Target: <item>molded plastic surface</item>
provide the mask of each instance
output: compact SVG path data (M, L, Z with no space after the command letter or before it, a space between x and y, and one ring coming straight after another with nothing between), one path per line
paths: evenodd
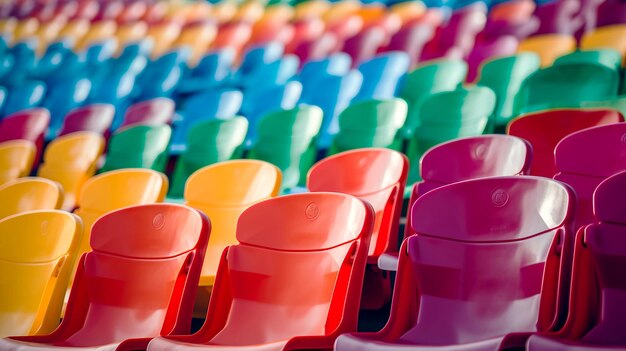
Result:
M358 101L374 99L390 99L395 96L400 80L410 67L410 60L407 53L398 51L381 54L359 65L358 69L363 76L363 83L359 92L353 101Z
M36 108L15 113L4 118L0 122L0 142L19 139L27 140L33 143L36 147L36 153L33 162L34 166L38 164L43 150L45 133L48 127L50 119L49 113L46 109Z
M48 210L59 209L63 201L63 189L55 182L43 178L27 177L25 178L17 179L4 184L0 186L0 199L2 199L0 206L0 220L4 218L12 215L35 210Z
M128 168L146 168L161 171L165 170L168 155L167 150L171 134L171 129L168 125L154 126L137 125L120 130L113 134L110 140L105 162L99 172Z
M626 58L626 26L623 24L617 24L598 28L593 31L586 33L581 40L580 46L582 50L598 49L611 48L617 51L621 54L622 58Z
M92 104L87 106L75 109L69 112L65 118L59 136L80 131L88 131L96 133L103 136L108 136L115 112L115 107L110 104Z
M33 160L35 156L36 150L35 144L26 140L12 140L10 141L0 142L0 185L15 179L26 176L30 173L33 164Z
M518 52L535 52L540 58L541 67L546 67L551 65L557 57L570 53L576 49L576 41L574 37L566 34L544 34L531 37L521 42L518 48Z
M173 118L175 104L173 100L165 97L162 97L136 103L130 106L127 110L121 128L139 124L143 125L160 126L158 125L170 124Z

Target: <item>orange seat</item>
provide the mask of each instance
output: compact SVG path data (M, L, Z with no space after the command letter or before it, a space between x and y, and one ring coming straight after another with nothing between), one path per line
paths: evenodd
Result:
M46 210L59 209L63 201L63 189L58 183L42 178L30 177L26 177L11 181L0 186L0 220L4 218L12 215L35 210Z
M626 61L626 24L614 25L601 27L585 34L582 39L580 45L581 50L607 49L608 48L616 50L622 55L623 61Z
M104 20L98 22L92 23L88 31L82 39L76 43L75 50L79 51L85 49L89 46L98 42L108 39L113 38L117 29L117 23L112 20Z
M121 52L124 48L128 44L142 40L146 36L148 32L148 26L146 22L140 21L133 21L119 26L115 35L117 39L118 43L118 52Z
M573 36L562 34L544 34L531 37L524 40L518 45L518 52L535 52L540 58L541 66L546 67L552 65L556 58L572 52L576 49L576 41Z
M15 179L26 176L30 173L36 151L35 143L25 140L9 140L11 141L0 142L0 185L12 180Z
M208 21L202 22L187 26L182 30L179 36L173 44L173 47L179 47L186 46L191 49L191 56L189 60L191 67L195 66L202 57L207 52L210 45L216 37L217 33L217 28L215 24Z
M174 42L179 36L181 31L181 27L179 23L171 21L173 22L165 22L151 25L148 30L147 37L151 37L154 43L154 47L152 53L152 58L157 58L169 50Z

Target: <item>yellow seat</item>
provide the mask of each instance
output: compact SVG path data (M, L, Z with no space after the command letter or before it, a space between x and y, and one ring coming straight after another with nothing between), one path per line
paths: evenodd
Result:
M106 20L97 22L91 24L89 30L81 40L77 42L75 50L78 51L85 49L89 46L95 43L100 42L104 40L113 38L117 29L117 23L113 20Z
M39 21L34 18L29 18L18 21L14 29L12 38L14 43L21 41L31 36L35 36L39 26Z
M544 34L531 37L526 39L521 42L518 48L518 52L535 52L540 58L541 66L544 67L550 66L556 58L574 51L576 48L576 42L575 38L569 35L561 34Z
M152 58L156 58L160 57L163 53L167 52L178 37L181 31L181 25L175 22L164 22L159 24L151 25L149 28L147 36L151 38L154 42L154 46L152 54Z
M76 214L82 218L85 230L79 249L80 254L90 251L90 246L89 242L91 229L96 220L108 212L128 206L162 202L167 192L168 180L164 174L149 169L121 169L100 174L91 178L84 183L78 195Z
M351 15L358 13L362 6L359 1L349 0L344 1L333 3L333 4L329 10L325 13L323 17L326 23L333 23L344 20Z
M32 142L25 140L12 140L0 143L0 185L15 179L26 176L30 173L36 151L36 147Z
M44 163L39 167L38 176L53 180L61 184L65 193L65 199L61 208L68 211L74 210L76 202L76 197L81 187L89 178L95 174L97 161L103 151L105 142L103 137L96 133L90 132L76 132L58 138L51 142L47 147L44 154Z
M259 20L263 16L264 12L264 6L260 2L256 1L250 1L240 5L233 17L233 21L240 21L244 22L253 23Z
M122 51L126 45L131 43L136 42L142 39L147 35L148 31L148 24L142 21L136 21L120 25L116 33L116 37L118 42L118 53Z
M318 18L323 16L331 7L331 5L328 1L324 0L313 0L309 1L301 2L294 6L295 11L294 16L294 20L296 21L312 17Z
M59 183L44 178L34 177L24 177L8 182L0 187L0 220L11 215L37 210L47 210L60 209L63 199L63 190Z
M76 259L77 246L82 234L82 223L74 214L56 210L43 210L14 215L0 220L0 273L0 336L44 334L52 331L58 326L63 302L72 268Z
M37 30L36 35L39 41L38 54L42 55L49 44L53 42L57 37L60 31L62 30L66 23L65 19L59 18L43 23L41 23Z
M390 11L395 14L399 16L402 21L402 23L406 23L412 20L422 17L426 13L426 8L422 1L408 1L395 4L390 7Z
M62 40L60 39L68 38L72 40L74 44L75 44L82 40L89 30L90 26L90 22L85 19L76 19L68 22L60 31L57 36L57 39Z
M591 32L585 34L582 39L580 46L581 50L588 50L608 48L614 49L621 54L624 61L622 62L626 62L626 24L618 24L598 28Z
M210 3L206 2L189 2L185 3L170 3L170 7L164 17L165 20L176 20L181 21L184 23L190 23L201 20L206 19L211 17L212 13L212 7Z
M184 194L186 204L202 211L210 218L212 229L201 275L200 286L212 286L213 284L222 252L226 247L237 243L235 236L236 223L239 216L246 208L255 203L278 195L282 178L280 170L275 166L267 162L255 160L233 160L218 163L202 168L191 175L187 181Z
M187 46L193 51L189 60L190 66L194 67L207 51L217 34L217 28L213 23L205 21L185 28L181 33L173 45L175 47Z
M233 2L227 1L223 1L214 5L212 11L213 16L219 24L224 23L231 21L230 20L234 17L237 12L237 5Z

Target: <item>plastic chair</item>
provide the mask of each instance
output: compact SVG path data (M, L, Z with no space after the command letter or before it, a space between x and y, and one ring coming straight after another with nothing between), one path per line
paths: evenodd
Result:
M179 336L154 339L147 350L243 349L268 350L330 349L336 337L341 333L356 328L359 299L373 217L373 212L370 207L354 197L333 193L292 194L254 204L243 212L238 221L236 237L240 244L227 247L221 258L205 324L199 332L192 336ZM336 222L334 218L350 218L350 222ZM263 289L249 289L252 285Z
M36 153L32 164L36 166L39 162L43 150L44 136L48 126L50 118L49 112L46 109L36 108L15 113L6 117L0 121L0 142L11 140L16 140L21 139L33 142L36 148Z
M476 86L465 88L459 88L453 91L440 92L432 95L422 101L417 110L419 114L419 124L412 139L410 139L407 149L408 160L419 160L426 151L436 145L459 138L482 135L487 125L488 120L495 108L496 98L494 93L488 88ZM409 176L408 184L413 184L420 179L419 163L412 161Z
M535 177L518 176L478 179L452 184L427 193L416 202L412 209L411 225L418 234L407 239L402 246L389 322L381 332L340 335L335 345L335 350L424 350L438 348L473 350L499 349L508 333L546 331L551 329L565 307L562 274L570 274L567 263L561 261L568 244L572 243L568 227L572 216L574 195L568 188L553 180Z
M115 107L110 104L92 104L70 111L66 116L58 136L63 136L72 133L83 131L89 131L107 137L109 136L109 132L115 113Z
M0 337L12 335L32 335L50 332L56 328L59 322L63 300L77 252L77 246L82 234L82 225L75 216L66 212L51 210L39 210L10 216L0 220L0 245L2 249L0 253L0 279L7 288L0 290L0 304L2 312L0 316Z
M505 135L483 135L474 137L462 138L437 145L426 152L419 161L420 163L421 180L412 187L408 204L410 210L416 201L427 192L449 184L472 179L503 176L510 176L528 174L532 157L532 146L523 139ZM378 261L379 268L389 271L396 271L398 266L398 255L397 246L389 246L386 252L381 255ZM416 232L407 224L404 231L404 239L408 238ZM412 215L410 211L406 213L408 224Z
M75 50L80 51L87 49L89 46L102 41L110 38L114 38L115 33L117 29L117 22L110 20L103 20L96 22L92 22L87 33L76 43Z
M595 220L593 224L587 225L580 230L576 239L570 301L570 312L565 327L557 333L531 336L527 344L527 349L532 351L541 350L587 350L591 351L623 349L626 343L620 331L625 317L620 312L623 308L622 296L624 289L619 278L615 273L624 268L622 259L626 254L624 250L624 221L622 200L626 193L626 172L621 172L603 181L594 192L593 199Z
M252 25L245 22L227 22L220 25L217 35L210 48L211 51L232 50L238 58L241 53L253 34Z
M385 100L371 100L354 103L341 112L338 118L339 126L339 130L330 149L330 154L355 149L367 147L382 147L400 150L401 146L398 136L399 129L404 125L407 113L407 104L401 99L396 98Z
M238 84L245 91L247 88L260 89L286 84L289 80L295 76L300 65L298 57L294 55L289 54L280 59L267 64L245 75L240 76Z
M339 52L322 59L303 61L303 65L299 73L297 78L302 84L304 89L322 79L324 79L328 76L344 76L351 72L351 57L342 52Z
M346 39L343 44L342 51L345 52L351 56L353 63L353 67L373 59L377 52L386 44L387 36L385 29L380 26L372 26L368 28L363 28L356 34Z
M626 33L626 26L621 24L614 25L598 28L591 32L585 34L580 43L581 50L587 50L611 48L619 52L623 59L626 58L626 41L625 37Z
M280 59L284 53L284 45L278 42L271 42L266 44L253 46L247 50L242 59L241 64L237 72L237 75L246 75L260 67Z
M236 54L234 50L224 49L216 52L207 54L200 61L182 80L177 88L177 92L186 94L198 92L208 89L215 88L226 83L231 77Z
M389 99L395 96L400 80L409 69L410 61L408 54L402 52L390 52L378 56L370 60L359 65L358 69L363 76L363 83L359 92L353 101L360 101L374 99Z
M313 192L336 192L356 196L371 204L376 214L368 255L368 262L363 289L361 308L372 309L378 309L391 299L391 283L389 275L383 274L376 265L381 254L397 248L398 231L402 205L403 193L408 172L408 159L402 154L394 150L369 148L348 151L325 158L314 165L309 172L307 180L307 188Z
M321 127L323 111L318 107L304 105L297 108L270 113L259 120L258 127L258 139L249 152L248 158L257 159L272 163L280 169L283 175L282 184L282 189L286 190L305 183L306 174L315 161L316 155L315 141Z
M533 53L521 53L517 55L499 58L484 62L481 66L477 83L478 85L487 87L494 91L497 97L495 110L485 130L487 132L502 132L511 119L515 117L514 104L517 96L526 78L538 70L540 65L539 57Z
M79 77L64 79L55 79L50 83L47 95L40 106L49 110L51 119L47 134L48 138L56 136L61 128L68 114L72 111L85 103L91 91L92 85L89 79Z
M419 103L424 99L435 93L455 90L465 81L468 68L467 64L461 60L439 60L419 66L405 76L402 89L401 88L400 97L407 101L410 113L402 129L403 138L409 138L413 135L418 123L418 113L414 110L419 108Z
M612 49L599 49L597 50L586 50L578 51L559 57L554 61L554 65L571 64L590 63L600 64L618 72L621 66L622 58L619 52Z
M148 64L147 66L137 78L138 86L135 87L135 95L137 101L146 100L158 97L168 97L172 95L181 80L190 52L187 47L183 47L176 50L171 51Z
M217 34L217 28L214 22L205 20L195 23L191 23L184 27L178 37L172 45L173 47L182 46L188 46L191 50L191 54L189 58L189 63L191 66L195 66L206 52L211 43L215 38Z
M617 110L595 109L558 109L538 112L521 116L511 121L507 128L507 134L517 136L528 140L533 147L533 156L530 174L538 176L553 177L558 171L555 165L554 154L555 147L565 137L580 130L601 125L623 122L624 118Z
M475 82L481 64L489 59L506 56L513 55L516 53L519 42L516 37L509 35L503 35L492 39L484 39L476 43L474 47L467 57L468 67L469 67L467 81L470 82Z
M29 174L33 165L33 160L36 154L36 146L31 142L27 140L11 140L9 141L0 142L0 185L4 184L12 180L26 176Z
M278 196L281 180L281 171L273 165L262 161L250 160L235 160L217 163L200 169L190 176L184 189L185 204L201 211L210 217L213 234L209 242L200 280L200 287L209 287L214 285L219 263L223 252L228 246L237 244L236 233L237 220L243 211L253 204L273 197Z
M524 40L519 44L518 51L519 53L528 52L535 52L540 58L541 67L548 67L553 63L555 59L576 50L576 41L574 37L564 34L544 34L542 35L537 35Z
M181 205L167 204L154 204L130 207L109 213L95 223L91 240L92 250L81 257L70 295L65 316L59 328L50 334L30 337L15 337L0 341L4 350L30 349L34 350L82 347L94 349L127 350L145 349L150 339L157 336L189 332L194 298L210 231L210 226L206 217L197 211Z
M24 177L10 181L0 186L0 196L3 200L0 210L0 220L13 215L36 210L48 210L59 209L63 201L63 189L58 183L43 178L29 177Z
M123 123L122 123L121 128L136 125L145 125L156 126L170 124L173 118L175 107L174 101L168 98L162 97L139 102L132 105L126 110Z
M408 53L410 60L410 68L414 68L418 63L425 45L434 37L435 30L431 25L418 22L414 24L405 26L392 36L388 44L384 47L384 51L402 51ZM404 2L411 4L416 2Z
M168 125L156 126L151 126L140 125L133 126L120 130L113 134L110 140L105 162L99 172L104 172L112 170L127 168L146 168L158 171L164 171L166 166L168 155L167 150L171 134L171 129Z
M205 166L216 163L232 159L241 158L243 154L243 149L242 145L245 139L248 127L248 123L246 119L242 117L235 117L228 120L213 120L196 123L191 129L188 136L188 146L185 151L180 156L176 163L172 177L172 185L170 191L169 196L176 198L182 198L186 182L190 175Z
M46 91L46 87L43 82L35 81L29 81L21 84L20 86L12 88L9 92L8 96L4 104L3 115L6 116L23 110L35 108L42 104Z
M61 184L65 194L61 209L69 211L73 210L76 204L76 199L82 186L89 178L95 174L98 160L104 150L105 142L104 138L99 134L91 132L77 132L61 137L57 138L48 145L45 152L43 162L38 170L38 176L56 181Z
M521 40L527 37L538 30L540 25L538 17L532 15L536 7L535 1L525 0L514 0L502 2L492 5L484 31L481 35L487 38L494 38L503 35L512 35Z
M142 21L135 20L125 23L120 23L116 32L115 36L119 45L118 46L118 53L127 45L142 40L147 34L149 28L148 24ZM136 4L142 4L137 2Z

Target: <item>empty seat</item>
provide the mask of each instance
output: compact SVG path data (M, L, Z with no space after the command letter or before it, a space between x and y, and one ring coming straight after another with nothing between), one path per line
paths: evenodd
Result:
M92 104L72 110L65 117L63 124L59 133L60 136L80 131L88 131L96 133L103 136L108 136L109 132L115 113L115 108L112 104Z
M4 218L12 215L35 210L48 210L59 209L63 201L63 189L58 183L43 178L29 177L25 177L8 182L0 186L0 197L2 201L0 204L0 220Z
M164 97L160 97L136 103L130 106L125 113L124 120L121 126L121 128L139 124L155 126L169 124L171 123L174 115L175 104L173 100Z
M394 97L398 88L400 80L409 69L410 61L408 54L400 51L390 52L379 55L359 65L358 69L363 76L363 82L360 91L354 99L356 101L375 99L389 99Z
M12 140L10 141L0 142L0 185L12 180L22 177L27 176L30 172L33 164L33 160L35 156L36 150L35 144L26 140Z
M100 170L100 172L126 168L146 168L161 171L165 171L168 156L167 151L172 129L168 125L155 126L138 125L132 126L119 130L112 135L106 157L105 163Z
M576 49L576 41L573 36L566 34L541 34L526 39L521 42L518 48L518 53L529 52L535 52L540 58L541 67L546 67L551 65L557 57L570 53Z
M15 113L6 117L0 121L0 142L20 139L27 140L33 143L36 148L36 153L33 160L35 167L39 162L43 150L44 142L44 137L49 124L50 118L49 112L46 109L36 108Z

